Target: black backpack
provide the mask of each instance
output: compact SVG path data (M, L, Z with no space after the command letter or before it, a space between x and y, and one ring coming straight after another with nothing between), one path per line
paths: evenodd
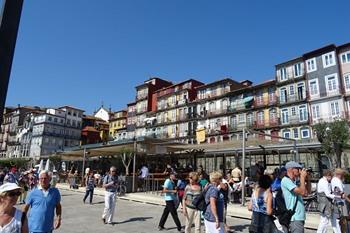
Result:
M273 211L273 213L278 219L280 224L284 226L289 227L290 222L292 217L295 213L296 208L298 200L298 198L297 196L295 204L292 210L291 209L287 209L285 204L285 200L283 195L282 188L278 188L280 189L277 189L277 193L275 199L275 207Z
M205 196L207 192L207 190L210 188L205 188L207 189L203 189L200 195L194 197L194 199L192 201L192 205L195 206L196 209L201 211L205 212L207 207L210 203L210 200L207 204L205 200Z

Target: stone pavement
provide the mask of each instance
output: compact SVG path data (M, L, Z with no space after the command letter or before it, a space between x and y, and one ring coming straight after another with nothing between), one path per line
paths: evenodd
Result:
M130 200L138 202L143 203L149 204L164 205L164 201L162 196L158 194L152 193L139 192L135 193L129 193L124 196L118 198L125 200ZM232 217L246 219L250 220L251 216L251 212L245 207L238 204L229 204L227 214ZM319 214L315 213L308 213L306 219L305 228L314 230L318 230L317 229L319 222ZM64 183L60 183L56 185L60 189L64 190L68 190L85 193L85 187L80 187L76 190L69 189L68 185ZM100 195L104 196L104 190L101 188L95 188L94 195Z

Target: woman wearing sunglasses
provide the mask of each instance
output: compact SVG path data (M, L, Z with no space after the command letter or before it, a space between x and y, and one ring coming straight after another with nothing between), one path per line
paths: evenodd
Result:
M0 232L3 233L11 232L12 233L28 233L28 228L26 216L22 212L22 211L14 207L17 202L18 198L22 193L22 188L17 185L18 184L12 183L7 183L0 186Z

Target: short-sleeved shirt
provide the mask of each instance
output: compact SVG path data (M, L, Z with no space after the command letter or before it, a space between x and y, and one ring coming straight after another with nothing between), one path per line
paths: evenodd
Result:
M281 186L285 202L286 208L289 209L293 210L296 201L297 199L297 204L295 213L292 217L291 221L305 221L305 209L303 201L302 196L295 193L293 191L297 186L295 182L294 182L288 177L284 177L281 182Z
M205 197L206 204L210 203L210 198L215 198L216 200L217 213L219 222L223 222L224 208L224 195L221 193L220 192L218 188L211 184L210 186L209 184ZM205 220L212 222L215 222L216 220L214 214L213 214L209 204L207 207L205 212L204 215Z
M192 202L194 198L199 196L200 194L201 196L201 190L200 186L196 186L200 188L196 190L192 189L192 186L190 184L186 186L185 191L185 199L186 207L193 209L197 209L196 208L192 203Z
M25 203L31 207L28 217L28 224L30 232L49 232L53 230L54 226L53 224L54 220L54 215L56 206L61 200L61 196L57 188L50 187L46 193L40 188L36 188L31 191L28 196Z
M117 186L116 184L118 183L118 176L112 176L108 174L108 175L105 176L103 182L103 184L107 184L113 181L115 184L116 185L112 185L106 188L105 190L109 192L116 192Z
M165 188L168 190L175 190L175 183L170 179L166 179L166 180L163 186ZM166 201L174 201L176 198L175 193L171 193L167 192L164 195L165 202Z

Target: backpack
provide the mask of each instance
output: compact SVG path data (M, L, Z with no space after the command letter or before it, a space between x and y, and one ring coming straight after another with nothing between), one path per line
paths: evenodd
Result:
M201 211L204 212L205 212L207 207L210 203L211 202L206 203L205 198L206 194L208 190L208 188L207 188L203 190L202 190L201 194L195 197L194 198L192 201L192 205L195 206L196 209Z
M292 217L295 213L296 208L298 200L298 198L297 196L295 204L292 210L291 209L287 209L285 204L285 200L283 195L282 188L279 188L276 190L277 192L275 199L275 206L273 210L273 214L278 218L280 224L288 228Z

